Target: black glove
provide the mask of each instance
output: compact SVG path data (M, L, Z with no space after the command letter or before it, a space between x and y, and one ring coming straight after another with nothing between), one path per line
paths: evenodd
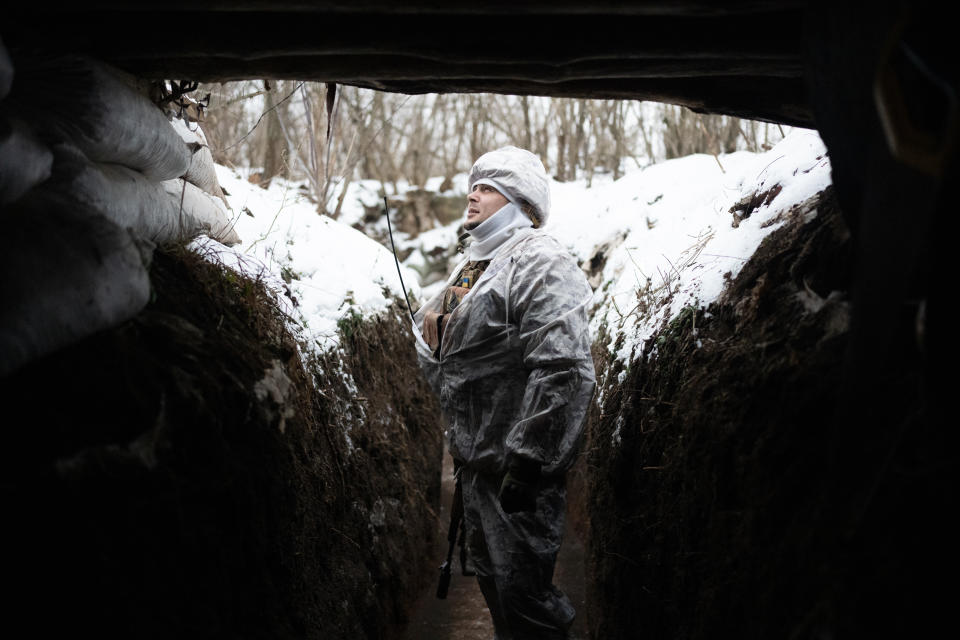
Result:
M503 478L498 496L501 506L506 513L511 513L527 511L534 511L536 507L536 499L541 467L540 463L522 458L518 458L509 465L507 474Z

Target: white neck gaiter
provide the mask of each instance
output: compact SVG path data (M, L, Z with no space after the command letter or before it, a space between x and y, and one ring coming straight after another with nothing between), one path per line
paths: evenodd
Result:
M490 217L468 233L472 236L473 241L467 249L468 259L472 261L492 259L502 245L520 230L532 227L532 221L516 204L508 203Z

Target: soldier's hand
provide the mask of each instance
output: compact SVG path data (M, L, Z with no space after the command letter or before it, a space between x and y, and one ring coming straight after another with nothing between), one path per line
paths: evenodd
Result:
M422 326L422 334L426 343L427 343L431 350L436 350L439 344L439 336L437 328L437 318L440 314L428 311L424 315Z
M451 311L458 306L462 299L469 291L469 289L459 286L451 286L446 289L442 305L444 309Z
M462 300L465 295L469 292L469 289L464 287L458 286L452 286L448 288L455 297L459 300Z
M525 461L512 464L502 481L498 496L501 506L506 513L536 511L536 500L539 482L540 464L533 462Z

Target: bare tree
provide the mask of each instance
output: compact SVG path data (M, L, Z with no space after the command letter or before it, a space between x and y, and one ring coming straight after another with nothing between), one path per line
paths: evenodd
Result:
M782 128L720 115L703 115L672 105L613 100L595 100L478 94L406 96L350 87L283 81L262 86L251 82L210 85L211 99L205 126L216 161L237 166L262 167L266 179L276 175L307 181L320 211L339 214L347 186L356 178L378 179L390 193L397 193L401 178L422 188L430 176L444 176L443 189L450 189L454 175L467 170L480 154L505 144L516 144L534 151L543 161L550 175L565 181L583 177L590 183L599 172L621 178L626 161L638 166L698 152L719 155L741 149L756 151L767 149L784 135Z

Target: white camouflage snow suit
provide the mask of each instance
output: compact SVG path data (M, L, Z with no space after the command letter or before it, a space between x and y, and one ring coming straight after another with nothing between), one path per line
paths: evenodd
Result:
M446 433L449 452L460 464L468 550L493 619L498 640L564 639L576 613L565 595L552 584L554 566L564 530L565 502L565 474L577 452L586 412L596 384L588 331L588 305L593 293L576 262L553 237L533 228L519 229L502 245L478 280L447 318L438 359L419 334L426 311L442 312L443 290L423 306L415 316L418 358L450 424ZM499 486L513 455L542 464L535 511L505 514L498 499ZM496 175L500 184L515 185L516 168ZM471 187L477 176L477 166L494 152L480 158L471 173ZM463 264L453 271L452 285Z

